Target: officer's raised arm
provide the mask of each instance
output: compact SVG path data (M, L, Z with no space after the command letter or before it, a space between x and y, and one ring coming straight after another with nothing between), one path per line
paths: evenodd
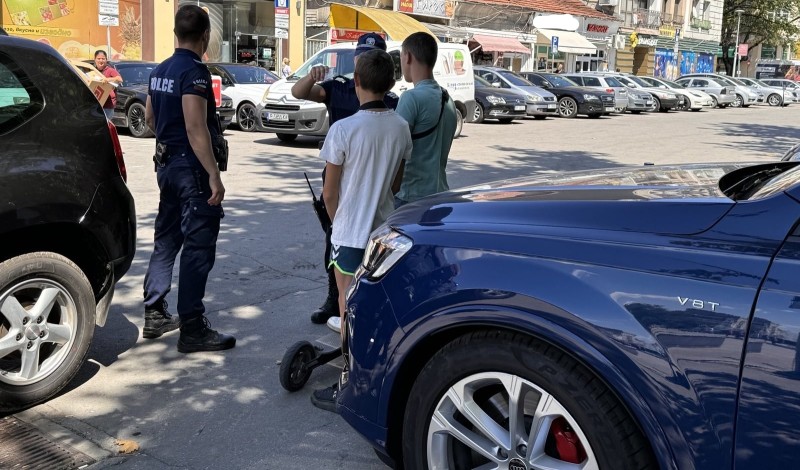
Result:
M291 91L293 96L298 99L303 99L323 103L326 101L326 93L324 88L316 83L325 79L328 72L328 67L321 65L316 65L310 69L308 74L302 78L293 86Z

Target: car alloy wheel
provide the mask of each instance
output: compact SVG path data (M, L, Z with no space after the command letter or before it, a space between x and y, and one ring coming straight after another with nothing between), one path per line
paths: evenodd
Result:
M456 119L457 117L456 128L454 134L454 138L459 138L462 132L464 120L464 116L461 110L457 107L456 108Z
M782 100L780 96L776 94L770 94L767 100L768 104L771 106L778 106L782 105Z
M573 98L569 97L563 97L558 104L558 112L561 117L566 118L573 118L578 114L578 109L577 102Z
M143 104L136 102L129 107L127 112L128 128L133 136L139 138L146 138L154 135L147 125L145 117L145 108Z
M237 110L237 122L241 130L245 132L251 132L255 130L256 126L256 109L251 103L242 103Z
M744 100L742 96L737 94L736 93L736 97L731 106L735 108L739 108L743 107Z
M473 115L473 122L478 123L482 123L484 120L484 111L483 106L479 103L477 103Z
M711 95L712 105L713 108L717 108L719 105L719 103L717 99L714 95Z
M623 470L655 467L652 451L636 425L616 398L590 371L556 348L524 335L499 331L478 331L463 336L447 344L430 359L415 380L405 405L402 440L404 468L411 470L433 469L452 470L467 468L548 469L558 470L615 468Z
M650 108L650 111L653 112L660 111L661 107L661 103L659 99L658 98L654 96L653 99L653 103Z
M683 111L688 110L691 106L691 102L689 97L685 96L684 95L683 101L679 101L679 102L676 106L676 110L681 111Z
M0 278L7 280L0 287L0 412L14 411L43 401L61 390L74 376L82 365L94 332L94 295L86 276L74 263L55 253L39 252L18 256L0 264Z

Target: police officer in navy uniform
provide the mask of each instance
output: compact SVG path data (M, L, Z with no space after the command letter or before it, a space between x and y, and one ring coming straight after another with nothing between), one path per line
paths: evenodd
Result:
M295 98L324 103L327 107L330 125L341 119L351 116L359 110L360 103L356 94L354 80L340 75L325 81L325 77L329 74L329 68L323 65L318 65L311 68L306 76L300 79L292 88L292 94ZM321 324L328 322L333 329L337 330L338 322L332 326L331 323L339 320L338 295L333 268L327 268L328 276L328 295L322 306L312 313L311 319L313 323ZM354 63L358 60L358 55L369 50L376 49L387 50L386 42L380 35L373 33L367 33L359 36L354 55ZM389 108L396 109L399 98L393 93L389 92L385 95L384 102ZM323 266L327 266L329 259L328 254L331 248L330 231L326 237L326 248Z
M216 244L223 212L221 204L225 193L211 143L221 134L217 121L210 73L200 59L208 48L210 33L210 21L207 12L195 5L184 5L176 12L174 32L179 44L173 55L162 63L151 73L146 108L146 122L155 132L157 143L156 159L157 178L160 194L159 210L155 222L155 242L144 284L145 324L143 337L155 338L179 326L168 312L165 298L170 290L175 258L181 249L177 310L180 321L179 351L184 353L225 350L235 346L235 338L212 330L206 318L203 300L208 275L214 265Z

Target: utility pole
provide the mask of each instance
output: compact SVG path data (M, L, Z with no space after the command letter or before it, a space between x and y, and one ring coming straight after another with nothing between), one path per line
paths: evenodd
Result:
M739 50L740 32L740 28L741 16L744 11L743 9L736 9L735 12L737 15L737 23L736 42L734 50L735 54L734 58L733 77L737 77L738 75L737 73L739 61Z

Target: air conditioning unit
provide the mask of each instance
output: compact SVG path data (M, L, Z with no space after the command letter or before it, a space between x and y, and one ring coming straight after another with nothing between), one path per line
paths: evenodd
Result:
M618 4L618 0L598 0L597 6L602 7L616 7Z

